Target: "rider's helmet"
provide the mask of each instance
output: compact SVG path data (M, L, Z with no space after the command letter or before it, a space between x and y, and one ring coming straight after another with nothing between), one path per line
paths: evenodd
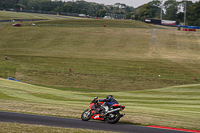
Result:
M105 98L110 101L112 98L113 100L113 95L109 95Z

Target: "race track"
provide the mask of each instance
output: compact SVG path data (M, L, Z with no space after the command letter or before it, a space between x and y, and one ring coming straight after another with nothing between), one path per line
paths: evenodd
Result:
M178 131L161 129L153 128L138 126L116 123L118 124L108 124L107 122L95 121L86 121L86 122L79 119L73 119L58 117L46 116L38 115L24 114L20 113L4 112L0 111L0 121L3 122L21 123L28 124L33 124L42 125L59 127L74 128L90 129L95 130L113 131L117 132L134 133L183 133L185 132Z

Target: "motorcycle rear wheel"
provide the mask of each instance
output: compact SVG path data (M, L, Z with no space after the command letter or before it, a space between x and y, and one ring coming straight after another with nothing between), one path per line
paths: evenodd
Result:
M116 115L112 118L107 117L107 122L111 124L113 124L117 123L120 119L120 113L118 112L112 115Z
M82 113L81 118L83 121L88 121L91 117L91 110L88 109L86 110Z

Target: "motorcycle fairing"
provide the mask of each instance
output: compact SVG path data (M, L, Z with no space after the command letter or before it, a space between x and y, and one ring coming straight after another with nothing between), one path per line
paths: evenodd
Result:
M100 108L96 108L94 103L91 103L90 106L92 112L91 115L91 119L98 120L104 120L104 118L102 114L101 116L99 113ZM99 118L102 117L103 117L103 118ZM103 104L103 103L102 102L102 104Z

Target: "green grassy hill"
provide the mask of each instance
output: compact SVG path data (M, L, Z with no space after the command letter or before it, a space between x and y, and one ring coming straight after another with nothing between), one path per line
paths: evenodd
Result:
M6 79L0 79L0 98L1 110L6 111L21 112L25 113L38 114L63 117L76 118L80 119L80 115L83 111L89 107L89 103L96 95L101 99L105 98L108 94L112 94L117 99L119 103L126 106L124 112L127 114L119 121L124 123L144 125L158 125L191 129L195 129L199 130L199 126L200 116L199 112L200 106L200 89L199 84L193 85L186 85L170 87L166 88L145 90L136 91L120 92L92 92L94 93L82 92L68 91L58 90L50 88L37 86L25 83L5 80Z
M157 29L157 36L155 44L152 43L152 28L149 28L147 24L140 23L142 22L117 20L94 20L82 19L80 20L58 20L39 22L34 26L25 25L21 27L13 27L9 25L4 26L0 32L0 63L0 77L6 78L9 77L14 77L24 82L40 85L64 89L101 90L116 90L114 91L128 90L149 89L176 85L196 83L199 82L193 80L195 76L199 76L200 73L199 68L200 65L199 60L199 40L200 32L184 32L175 30L161 29ZM103 27L103 22L113 25L143 27L144 28L135 28ZM101 27L85 27L75 26L79 23L81 24L102 25ZM42 26L39 24L54 24L56 23L61 25L50 25ZM8 56L8 60L4 61L4 56ZM63 26L64 22L68 26ZM69 26L74 23L74 26ZM70 67L72 71L69 72Z

